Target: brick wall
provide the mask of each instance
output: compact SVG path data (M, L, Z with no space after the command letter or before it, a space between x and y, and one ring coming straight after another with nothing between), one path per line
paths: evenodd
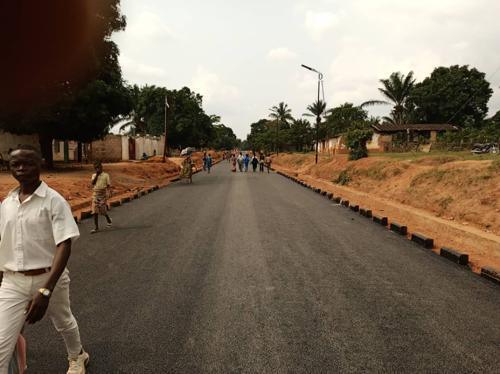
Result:
M17 147L17 145L22 144L32 145L38 149L40 148L38 139L38 135L16 135L0 131L0 152L6 160L8 156L8 150Z
M91 161L100 160L106 162L118 162L122 160L122 136L118 135L108 135L102 140L93 141L91 145Z

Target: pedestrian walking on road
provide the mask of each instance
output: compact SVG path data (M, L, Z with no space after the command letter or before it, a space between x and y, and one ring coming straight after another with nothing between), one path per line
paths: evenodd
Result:
M20 145L11 154L10 166L12 174L19 184L17 188L11 191L0 206L0 270L4 273L0 289L0 374L7 374L10 361L23 326L36 323L46 317L50 319L58 332L62 335L66 347L69 360L69 368L66 374L84 374L90 357L82 348L78 324L71 311L69 295L70 277L66 267L71 253L72 244L80 235L68 203L63 197L40 180L40 172L42 160L39 151L32 147Z
M265 157L265 163L267 170L268 174L270 172L271 166L272 161L270 156L269 155Z
M190 184L192 183L193 165L193 163L190 155L188 154L186 158L184 159L182 163L180 175L179 177L182 179L187 179Z
M252 166L253 170L253 172L255 172L259 163L259 162L255 154L254 154L251 161Z
M207 167L207 154L208 153L204 152L202 160L203 162L203 171L206 171Z
M232 172L236 172L236 166L237 162L236 159L236 155L234 154L232 154L230 159L231 165L231 170Z
M245 172L248 172L248 167L250 162L250 158L248 154L249 153L246 153L243 160L244 164L244 168Z
M108 212L107 200L111 193L111 186L109 174L103 172L103 167L101 161L96 161L94 166L96 173L92 175L91 182L93 186L92 209L92 213L94 217L94 223L95 227L90 233L97 233L99 230L99 215L103 215L106 219L108 228L112 226L112 221Z
M206 169L209 174L213 163L213 161L211 155L212 154L208 154L206 161Z
M238 167L240 172L243 172L243 156L241 152L240 152L237 159Z
M260 172L264 172L265 157L263 153L261 152L259 155L259 170Z

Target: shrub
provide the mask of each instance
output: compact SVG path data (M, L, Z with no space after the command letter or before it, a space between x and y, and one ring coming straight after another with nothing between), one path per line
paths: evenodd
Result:
M335 183L342 185L348 185L351 180L347 169L342 171L341 171L339 175L335 181Z
M373 132L371 129L367 128L362 124L352 127L347 133L346 139L346 143L350 150L349 157L350 160L357 160L366 157L368 157L368 153L366 145L367 141L371 139Z

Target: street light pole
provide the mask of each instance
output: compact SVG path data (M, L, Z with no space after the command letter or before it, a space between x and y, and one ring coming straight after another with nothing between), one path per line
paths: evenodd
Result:
M167 162L166 161L167 149L167 110L169 107L167 94L165 97L164 120L164 146L163 159L163 163Z
M316 165L318 163L319 133L319 129L321 121L321 117L319 112L316 118L316 135L315 156L315 161ZM301 66L304 68L314 72L318 74L318 87L317 102L319 106L320 96L320 90L321 86L323 83L323 74L317 70L303 64Z

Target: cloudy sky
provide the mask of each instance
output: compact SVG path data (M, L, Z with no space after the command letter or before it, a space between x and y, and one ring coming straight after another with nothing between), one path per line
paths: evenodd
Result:
M393 71L414 71L417 79L421 80L430 74L434 67L456 64L469 64L486 73L495 92L490 104L490 112L500 111L500 0L223 0L122 0L122 11L128 19L127 30L113 36L121 51L120 59L125 79L130 83L159 85L174 89L187 86L204 95L204 107L207 114L220 114L223 123L231 127L240 138L245 138L252 122L268 116L270 107L282 101L288 103L294 116L300 116L315 98L317 86L317 75L300 67L301 63L312 66L324 73L325 98L329 108L349 101L357 104L370 99L380 99L378 79L388 77ZM388 106L370 109L372 115L385 115L389 110Z

